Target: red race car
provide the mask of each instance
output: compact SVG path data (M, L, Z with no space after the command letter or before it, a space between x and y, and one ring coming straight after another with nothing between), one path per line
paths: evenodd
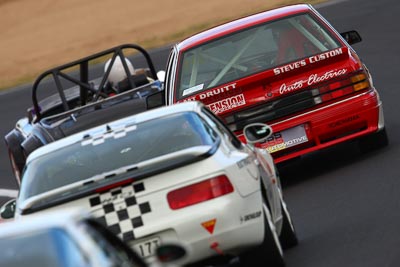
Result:
M196 100L204 103L228 125L239 137L243 137L242 130L245 124L256 122L269 123L275 132L267 141L259 145L271 153L277 163L352 139L359 138L362 151L387 145L388 140L385 128L382 104L368 69L350 45L362 41L357 31L350 31L340 34L310 5L302 4L283 7L242 18L199 33L180 42L173 47L170 54L165 75L165 100L167 105L179 102Z

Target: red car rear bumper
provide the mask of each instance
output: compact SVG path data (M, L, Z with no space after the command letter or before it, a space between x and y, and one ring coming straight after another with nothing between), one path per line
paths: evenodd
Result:
M304 128L308 141L304 142L305 136L302 143L284 148L270 151L276 163L282 162L289 159L293 158L359 137L376 132L384 128L384 124L382 104L376 91L372 90L370 91L336 103L302 114L293 117L275 124L271 125L275 133L279 133L285 130L300 126ZM271 149L271 142L261 144L262 147Z

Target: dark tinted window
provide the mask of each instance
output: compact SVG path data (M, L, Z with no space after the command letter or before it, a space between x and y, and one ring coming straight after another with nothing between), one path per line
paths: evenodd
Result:
M197 146L213 146L216 140L199 116L193 112L184 112L154 119L129 126L120 131L114 131L108 134L95 136L82 141L44 155L30 162L27 166L23 176L19 199L20 201L32 196L104 173L135 164L181 150Z
M301 14L245 29L200 45L192 49L183 52L178 66L179 80L176 86L176 98L181 99L193 94L236 80L294 61L325 52L340 47L340 42L314 18L308 14Z

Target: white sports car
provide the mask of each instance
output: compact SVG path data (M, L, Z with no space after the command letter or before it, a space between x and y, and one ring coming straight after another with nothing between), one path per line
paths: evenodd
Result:
M152 110L112 122L65 138L37 149L28 157L15 210L16 219L46 210L75 206L85 207L112 231L144 257L151 259L156 247L161 244L180 242L187 248L189 254L184 263L202 263L238 255L244 266L265 266L266 262L283 265L283 248L297 244L296 234L288 211L282 196L279 178L271 156L264 150L253 147L250 143L259 142L271 135L271 128L264 124L249 124L244 131L249 144L244 144L211 112L199 102L188 102Z

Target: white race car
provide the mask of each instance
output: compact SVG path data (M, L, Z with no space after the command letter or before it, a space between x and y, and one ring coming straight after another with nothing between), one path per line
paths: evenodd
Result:
M244 130L248 144L243 143L211 112L200 102L189 102L152 110L112 122L62 139L35 150L28 158L15 208L15 218L20 219L41 211L76 206L85 207L112 231L144 257L151 259L157 246L171 242L183 244L188 251L185 264L239 256L243 266L255 266L269 264L283 265L283 248L297 245L297 239L291 219L282 195L279 178L271 156L264 150L253 147L251 143L259 142L271 135L271 128L264 124L249 124ZM2 213L10 212L5 206Z

